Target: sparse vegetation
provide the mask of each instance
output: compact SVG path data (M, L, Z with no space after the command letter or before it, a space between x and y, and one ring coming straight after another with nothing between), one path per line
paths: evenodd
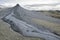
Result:
M50 16L56 18L60 19L60 14L50 14Z
M58 10L54 11L51 11L51 12L50 16L55 18L59 18L60 20L60 11L56 11Z
M40 25L41 25L49 29L58 33L59 35L60 33L60 24L47 21L39 19L37 19L33 18L32 21L37 24Z
M50 15L52 17L60 19L60 11L59 10L55 10L55 11L50 10L48 11L35 11L38 12L46 12L46 14Z

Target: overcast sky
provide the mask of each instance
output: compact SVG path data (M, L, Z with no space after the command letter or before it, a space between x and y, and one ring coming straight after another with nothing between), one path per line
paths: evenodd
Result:
M59 4L58 6L55 7L59 9L60 8L60 0L0 0L0 6L2 4L6 6L13 6L16 5L18 2L20 5L31 5L31 4L56 4L56 3ZM45 7L46 8L46 6L42 7L43 8ZM47 7L47 8L50 8L50 7ZM54 8L55 6L53 7ZM39 9L40 7L38 8ZM51 8L52 8L52 7Z
M13 4L17 3L24 4L22 5L29 4L48 4L59 3L60 1L60 0L0 0L0 4L6 4L4 3L8 4L12 3L11 4L15 3Z

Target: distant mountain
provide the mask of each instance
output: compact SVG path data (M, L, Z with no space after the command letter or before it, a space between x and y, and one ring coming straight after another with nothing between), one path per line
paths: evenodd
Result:
M0 5L0 8L6 8L6 6Z
M26 8L30 10L60 10L60 4L34 4L30 5L25 5Z
M36 6L53 6L60 5L60 3L57 3L53 4L38 4L26 5L27 6L33 6L31 7Z

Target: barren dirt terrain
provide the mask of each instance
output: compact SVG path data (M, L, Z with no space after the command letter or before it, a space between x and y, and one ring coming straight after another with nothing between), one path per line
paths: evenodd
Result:
M27 14L27 13L29 13L28 11L26 14L28 15L28 16L25 15L25 17L21 17L24 18L24 20L27 20L27 21L29 23L31 19L31 24L35 23L35 24L40 25L39 27L41 27L41 25L44 26L45 28L48 28L48 29L52 30L57 33L60 34L60 15L57 14L52 14L50 12L40 12L40 13L38 13L37 14L34 12L33 14L31 13L30 14ZM4 10L4 12L2 11L2 13L0 13L0 40L44 40L40 38L25 37L20 34L19 34L15 32L10 27L10 25L9 24L1 20L1 17L4 16L7 12L9 13L8 11L10 10ZM30 18L30 19L27 20L27 17ZM51 17L51 14L53 17ZM24 16L23 14L22 16ZM59 17L59 19L57 17ZM5 12L5 13L4 12ZM49 16L50 16L50 17ZM30 18L31 17L31 18Z

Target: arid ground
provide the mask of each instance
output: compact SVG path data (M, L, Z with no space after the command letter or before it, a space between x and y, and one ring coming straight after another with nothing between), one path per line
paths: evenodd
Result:
M0 40L43 40L40 38L25 37L15 32L10 28L10 25L2 21L0 17ZM36 19L36 18L34 18L31 20L36 23L36 24L45 26L47 28L53 29L54 31L58 32L58 34L60 34L60 24L57 24L57 23L52 23L53 22L45 21L45 20ZM47 14L54 17L54 18L59 18L60 19L60 15L57 14ZM0 16L1 17L1 16Z

